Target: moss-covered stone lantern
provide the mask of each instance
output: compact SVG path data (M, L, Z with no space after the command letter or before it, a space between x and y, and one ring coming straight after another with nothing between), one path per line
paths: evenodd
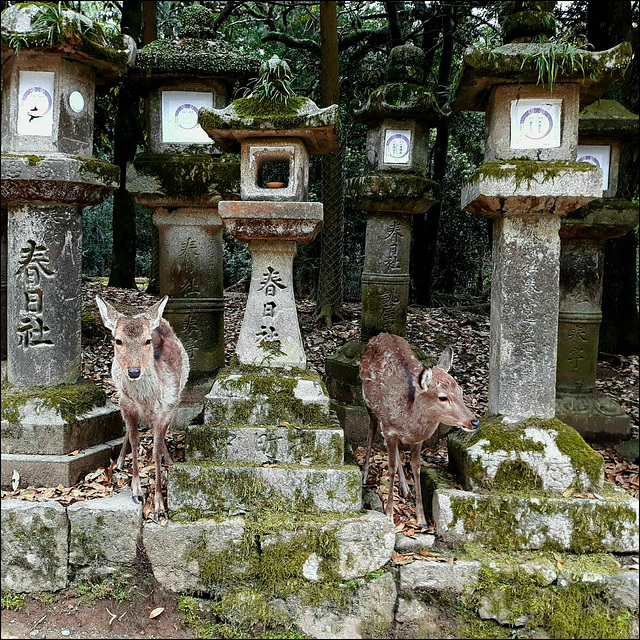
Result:
M216 37L213 23L217 15L199 4L185 7L178 17L178 40L157 40L143 47L138 53L135 72L137 81L146 93L146 128L147 152L138 155L127 169L127 189L138 204L152 209L154 223L159 231L159 283L161 295L170 295L165 316L177 332L189 354L191 368L189 397L198 395L193 388L200 381L208 390L211 382L206 382L224 363L224 309L222 255L222 223L217 210L218 201L238 197L240 169L237 159L221 153L197 122L201 107L221 108L229 103L235 84L241 85L258 70L260 61Z
M592 103L605 89L622 76L631 56L627 43L605 52L592 52L546 42L554 2L505 2L504 31L507 39L517 36L518 42L511 42L492 51L472 50L465 52L454 109L487 110L485 161L462 189L462 206L470 212L493 219L493 271L492 275L488 413L475 434L449 433L448 442L449 462L466 492L437 481L433 499L433 513L438 533L451 542L475 541L495 548L505 545L512 549L559 549L576 552L631 551L637 548L638 500L618 493L605 479L603 458L591 449L576 430L555 417L560 261L560 218L602 196L602 170L590 163L577 162L579 106ZM537 70L557 69L552 78Z
M9 387L2 392L2 485L7 486L15 469L22 485L50 486L73 483L83 471L109 461L115 439L123 433L119 411L106 404L105 393L89 383L79 384L81 369L81 213L83 207L101 202L119 184L119 168L92 158L95 83L112 83L123 73L136 48L132 40L109 42L98 24L55 3L25 3L10 6L2 12L2 207L7 211L7 317L2 329L7 331L7 374ZM81 452L72 458L65 455L76 449Z
M603 170L603 198L571 212L563 218L560 230L561 243L560 286L556 416L576 428L586 439L609 442L628 438L630 433L630 418L613 399L595 391L603 280L604 244L606 240L622 236L638 225L638 205L616 196L621 142L638 140L638 117L614 100L598 100L581 111L579 130L578 161L594 164Z
M383 331L402 336L406 334L406 322L410 280L409 268L412 216L424 214L440 197L440 186L424 176L428 167L429 129L444 117L430 92L422 83L424 54L420 48L408 44L393 48L390 54L386 76L387 82L373 92L364 106L355 113L356 120L367 124L367 175L349 180L348 194L356 205L367 213L365 253L362 277L362 303L361 340L348 342L326 360L326 380L334 408L353 443L363 443L368 429L369 417L363 403L359 373L360 356L369 339Z

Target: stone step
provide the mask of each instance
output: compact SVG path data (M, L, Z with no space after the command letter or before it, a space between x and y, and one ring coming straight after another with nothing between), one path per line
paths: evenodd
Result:
M290 510L311 513L320 513L330 511L345 513L360 510L362 501L361 472L357 466L324 467L314 467L291 464L284 466L260 466L256 464L202 461L176 463L169 468L168 487L168 506L172 516L218 517L268 509L285 511Z
M23 488L28 486L41 487L54 487L61 484L66 487L71 486L87 473L101 466L108 466L111 460L116 458L125 439L121 437L110 441L81 450L75 455L1 454L1 484L4 489L10 487L14 470L18 471L20 477L19 487Z
M610 486L602 489L606 497L580 498L551 497L541 494L524 495L500 493L481 493L439 488L433 494L433 515L438 535L448 543L476 542L493 548L538 549L583 553L608 552L637 553L639 547L638 500Z
M204 423L218 426L239 425L278 425L284 422L297 426L304 426L316 428L333 426L329 408L329 398L318 374L312 371L294 370L272 370L255 367L227 367L219 372L209 394L204 399Z
M211 425L196 425L189 428L187 433L185 454L186 460L243 461L254 463L270 463L339 466L344 463L344 435L341 429L328 428L318 429L287 426L259 426L249 425L237 427L227 427Z

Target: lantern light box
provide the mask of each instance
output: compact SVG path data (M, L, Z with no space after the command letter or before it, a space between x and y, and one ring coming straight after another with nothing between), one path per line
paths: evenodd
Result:
M47 72L20 71L19 80L19 94L20 98L18 116L18 124L17 131L19 135L52 136L53 132L54 79L54 72Z
M609 173L611 150L610 145L579 145L577 149L577 162L588 162L602 169L603 179L602 187L605 192L609 187Z
M386 164L409 164L411 156L412 140L412 130L385 129L384 156L383 162Z
M540 100L534 99L511 100L511 148L518 149L548 148L561 147L561 129L562 99L556 99Z
M209 92L174 91L162 91L162 142L169 143L205 143L212 144L211 140L198 124L198 113L200 108L205 107L209 109L213 108L213 93Z

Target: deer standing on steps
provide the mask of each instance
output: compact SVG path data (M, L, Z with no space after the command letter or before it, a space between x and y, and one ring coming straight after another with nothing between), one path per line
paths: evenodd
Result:
M165 440L165 434L177 407L189 373L189 360L185 349L168 322L161 317L168 299L168 295L141 314L129 317L118 312L113 306L96 296L96 300L104 325L113 333L115 353L111 371L114 383L119 392L121 413L126 425L125 439L117 462L118 469L123 467L128 443L131 443L133 463L132 489L134 502L141 504L143 497L140 481L137 456L139 442L138 425L141 420L152 426L154 435L153 450L156 477L154 507L154 517L157 522L160 516L168 518L161 492L162 456L167 462L172 463Z
M451 347L444 348L436 367L426 369L412 352L408 343L401 337L384 332L374 337L364 349L360 363L360 374L365 403L371 420L368 434L366 458L363 470L363 485L367 482L372 444L379 426L382 430L388 454L389 484L389 494L386 506L386 515L393 519L393 492L395 475L398 468L403 495L408 495L408 488L399 462L398 441L410 445L412 473L415 485L417 522L421 525L426 525L420 482L421 454L422 442L434 433L440 423L460 427L467 431L475 431L480 423L465 405L461 389L455 380L447 373L452 363L453 351Z

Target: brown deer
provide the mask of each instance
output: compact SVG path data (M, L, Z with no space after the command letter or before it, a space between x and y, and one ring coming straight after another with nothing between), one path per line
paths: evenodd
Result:
M162 456L168 463L172 462L165 440L165 434L178 404L189 374L189 360L185 349L168 322L161 317L168 299L168 295L141 314L129 317L118 312L113 306L96 296L96 301L104 324L113 334L115 355L112 365L112 377L119 394L121 412L126 425L125 439L117 462L117 468L123 468L128 442L131 446L133 462L132 490L134 503L142 503L143 497L139 475L137 454L139 443L138 424L142 421L152 426L154 435L153 454L156 475L154 509L154 517L157 522L160 516L168 518L161 492Z
M388 454L389 482L389 495L386 506L386 514L393 519L393 492L395 475L398 468L402 492L408 496L408 488L399 462L398 441L410 445L412 473L415 485L417 522L421 525L426 525L420 482L421 452L422 442L434 433L440 423L460 427L467 431L475 431L480 423L465 405L461 389L455 380L448 373L453 357L453 350L450 346L444 349L436 366L432 368L425 368L412 352L407 340L395 335L383 333L374 337L364 349L360 363L360 374L365 403L371 420L368 434L366 458L363 470L363 484L367 482L372 444L378 428L382 430Z

